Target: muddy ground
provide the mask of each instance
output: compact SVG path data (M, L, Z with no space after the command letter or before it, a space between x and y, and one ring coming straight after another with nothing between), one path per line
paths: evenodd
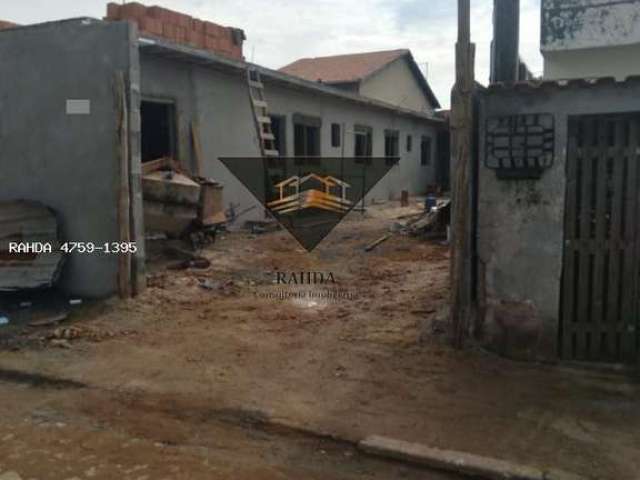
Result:
M352 214L313 253L305 253L285 231L254 235L243 232L222 234L203 254L212 262L210 268L169 271L164 267L173 261L153 255L147 292L132 301L112 300L81 306L60 327L75 329L67 342L55 346L47 339L57 327L16 327L4 334L0 359L0 472L13 469L24 478L252 478L444 478L439 474L361 456L350 444L373 434L500 458L534 466L567 470L584 478L637 479L640 468L640 389L635 377L554 366L514 363L473 347L461 352L450 349L443 334L448 298L448 249L439 243L398 234L368 254L363 247L386 232L403 210L386 207ZM277 285L275 272L331 272L337 283ZM64 379L75 383L47 383L47 378ZM20 377L15 371L37 374L43 377Z

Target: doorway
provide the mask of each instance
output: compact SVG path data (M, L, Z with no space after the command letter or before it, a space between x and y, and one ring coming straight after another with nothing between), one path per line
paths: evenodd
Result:
M172 101L157 101L143 100L141 103L141 157L143 163L165 157L176 158L175 105Z

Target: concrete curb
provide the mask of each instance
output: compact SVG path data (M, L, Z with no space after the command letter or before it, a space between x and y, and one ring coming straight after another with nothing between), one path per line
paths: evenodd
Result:
M513 463L486 457L461 452L431 448L421 444L411 443L379 436L370 436L358 443L358 448L366 453L379 456L455 473L488 480L579 480L584 478L569 473L558 471L544 471L537 468L518 465Z

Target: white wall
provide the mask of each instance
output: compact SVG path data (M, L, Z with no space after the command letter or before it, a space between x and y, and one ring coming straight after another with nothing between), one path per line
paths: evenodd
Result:
M406 58L402 57L388 65L382 70L364 81L360 87L360 94L367 97L374 98L401 107L427 113L433 113L433 109L419 84L409 66Z
M631 75L640 75L640 45L616 47L548 52L544 54L544 78L551 80L579 78L592 78L613 76L618 80L622 80Z
M190 169L195 165L190 136L190 122L198 119L202 146L205 174L224 184L224 202L226 208L232 202L241 210L256 204L255 198L229 171L219 160L220 157L259 157L259 146L251 112L246 82L243 77L185 63L141 55L141 90L143 96L175 100L178 121L178 160ZM428 185L435 183L436 153L436 130L428 121L398 115L390 111L355 104L351 102L306 91L295 90L276 85L263 77L266 97L271 115L286 115L286 127L287 155L293 156L293 133L292 114L299 113L322 118L321 141L321 156L340 157L343 149L331 147L331 123L347 124L347 131L353 131L354 123L373 127L373 156L384 156L384 129L396 129L400 131L400 154L402 159L369 195L368 200L385 200L399 197L402 190L408 190L414 194L424 193ZM432 139L431 165L420 166L420 135L430 135ZM354 156L354 135L346 135L345 156ZM413 137L413 148L411 153L406 153L406 136L409 132ZM262 218L262 210L258 208L243 219Z
M355 147L353 129L355 124L370 126L373 130L373 157L384 157L384 129L399 130L399 145L400 161L367 197L367 201L378 200L399 199L402 190L407 190L412 194L423 194L429 185L435 184L436 153L437 141L435 128L425 121L395 114L389 111L356 105L345 101L284 88L265 81L265 91L271 115L286 115L286 129L287 153L290 157L293 153L293 133L292 114L298 113L322 118L321 137L321 155L328 157L341 157L342 147L331 147L331 123L346 124L344 157L353 157ZM420 139L422 135L430 136L432 140L431 164L423 167L420 163ZM406 137L409 133L413 138L413 147L411 152L406 151Z
M541 48L544 59L544 79L591 78L595 77L612 76L622 80L631 75L640 74L640 0L574 0L570 2L566 0L542 0L542 29Z

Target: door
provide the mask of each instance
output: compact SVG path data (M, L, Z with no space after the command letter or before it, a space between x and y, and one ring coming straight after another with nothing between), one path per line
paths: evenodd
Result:
M569 123L567 161L567 179L564 260L560 335L562 357L571 360L607 362L632 362L638 360L638 256L638 177L640 172L638 149L640 114L631 115L570 117Z

